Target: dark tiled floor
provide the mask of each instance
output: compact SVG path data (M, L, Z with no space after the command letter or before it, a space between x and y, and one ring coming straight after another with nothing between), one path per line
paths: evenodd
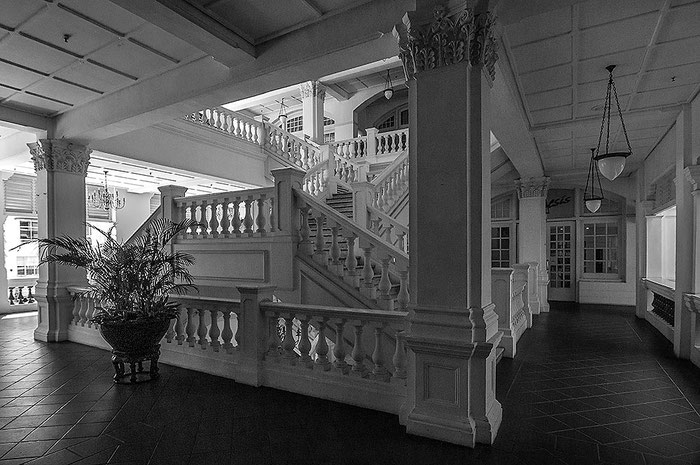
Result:
M649 325L616 308L557 305L547 314L536 317L536 325L523 337L516 360L503 360L498 367L498 397L504 405L504 423L494 446L469 449L407 435L395 416L269 389L238 385L232 381L164 365L158 382L136 386L114 386L111 382L111 365L106 352L70 343L46 345L32 340L33 318L0 319L0 464L188 464L264 463L285 464L447 464L451 463L518 464L700 464L700 370L673 357L670 344Z

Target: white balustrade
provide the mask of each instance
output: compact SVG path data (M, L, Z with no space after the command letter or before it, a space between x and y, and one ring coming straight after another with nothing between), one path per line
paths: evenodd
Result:
M289 163L306 171L315 166L321 162L321 152L319 147L309 142L300 139L288 132L276 126L263 122L265 138L261 145L268 150Z
M263 133L263 128L262 123L234 112L218 107L220 108L209 108L185 116L185 120L220 131L232 136L254 144L260 144Z
M194 219L201 224L195 228L186 232L186 237L207 238L254 237L264 236L277 232L275 228L277 215L274 188L259 189L221 193L189 197L182 197L174 199L175 207L179 217Z
M690 325L690 337L689 341L690 345L690 360L698 367L700 367L700 295L695 294L683 293L684 307L683 311L687 311L691 312Z
M409 141L408 136L408 128L376 134L376 147L377 155L384 155L397 154L408 149L408 145Z
M332 142L329 144L330 148L330 153L333 153L344 159L353 160L364 158L368 155L367 150L367 136L361 136L356 138Z
M368 228L375 234L383 239L387 243L408 254L408 241L409 229L391 217L376 208L368 206L367 211Z
M407 152L396 158L392 164L384 170L381 175L371 181L375 185L374 192L371 202L371 206L383 212L389 212L399 200L401 200L406 192L408 192L409 184L408 170L409 166L408 155Z
M369 299L377 299L377 305L384 310L406 310L410 301L408 285L408 258L405 239L406 228L398 225L399 233L395 239L391 234L392 228L386 227L384 239L374 232L361 227L329 206L304 192L294 188L301 226L300 231L301 241L298 251L299 255L309 258L343 280ZM314 218L317 225L313 240L311 236L312 232L308 225L308 217ZM324 226L332 238L329 245L325 239L323 233ZM341 243L347 244L345 254L338 250ZM361 271L358 267L357 252L363 261ZM375 279L375 269L380 273Z
M527 323L524 308L526 295L524 296L527 284L526 276L519 269L517 283L514 279L514 270L510 268L491 268L492 298L498 318L499 330L503 332L503 336L499 345L504 348L504 356L510 358L515 357L518 340L527 328Z

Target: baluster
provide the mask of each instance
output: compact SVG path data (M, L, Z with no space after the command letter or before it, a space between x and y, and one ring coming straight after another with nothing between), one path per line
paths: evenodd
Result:
M190 347L194 347L196 342L195 331L196 330L195 325L194 317L195 309L188 307L186 310L187 314L187 318L186 333L187 337L186 340Z
M397 234L397 238L396 247L405 252L407 252L405 238L406 232L404 231L399 231Z
M85 297L79 294L76 294L75 297L73 309L72 313L73 317L72 322L75 326L79 323L80 319L79 313L84 300L85 300Z
M265 194L261 194L260 198L257 200L258 210L256 221L257 228L257 232L264 236L266 232L265 228L266 224L265 211L265 202L266 196Z
M385 241L389 244L393 245L393 242L392 231L394 227L395 226L391 223L387 223L389 224L386 224L383 232L383 237Z
M231 342L233 335L230 322L231 310L229 309L223 309L221 311L223 315L223 329L221 333L221 337L223 341L223 347L226 352L230 354L232 352L233 346Z
M385 202L384 201L384 187L381 187L378 193L376 203L376 208L380 210L380 211L384 211Z
M252 228L253 224L252 211L252 206L253 198L250 194L247 199L244 201L245 205L245 210L244 227L245 225L244 233L245 233L252 237L253 233L253 229Z
M276 312L268 316L269 331L268 344L268 350L266 354L266 358L276 359L279 358L282 341L280 340L278 328L279 320L279 313Z
M406 356L404 346L404 331L397 331L396 335L396 339L395 352L392 360L394 367L394 372L393 377L399 379L407 379L406 360Z
M33 302L35 301L33 293L33 286L28 286L28 297L27 295L28 302L32 303Z
M79 313L80 321L79 319L80 325L84 327L87 321L87 313L90 302L91 303L92 299L87 298L89 299L86 299L86 305L81 305L80 311Z
M232 232L239 238L241 234L240 229L241 225L240 210L239 205L240 207L241 197L236 197L233 202L232 213Z
M341 251L338 239L339 225L336 224L331 227L332 241L330 249L331 265L331 269L336 275L341 276L343 275L343 265L340 261L340 257Z
M176 334L175 339L178 345L182 345L184 340L186 336L184 332L182 321L183 309L181 305L178 309L176 320L175 329ZM185 319L187 315L185 311Z
M19 286L17 287L18 291L17 299L19 304L23 304L27 301L23 294L24 286Z
M364 254L363 281L361 289L361 293L367 297L372 299L376 298L376 291L373 280L374 278L374 272L372 268L371 264L372 250L374 246L370 245L366 247L362 247Z
M350 233L346 238L347 244L347 254L345 258L345 267L347 268L347 272L345 275L344 280L354 288L359 288L359 276L357 272L357 259L355 255L355 241L357 237L354 233Z
M283 357L293 365L297 364L296 363L297 355L294 350L296 344L295 343L293 335L293 315L289 315L284 317L285 321L285 333L284 340L282 346L284 352Z
M301 363L308 368L313 368L313 362L310 355L311 345L309 338L308 330L310 321L307 315L306 317L300 321L300 340L298 346L298 348L301 354Z
M346 355L345 342L343 337L343 333L346 320L340 320L336 325L336 333L335 342L333 350L333 354L335 358L334 367L338 370L342 372L343 374L347 374L349 367L345 360Z
M388 211L390 207L389 202L389 196L388 192L389 184L386 180L382 189L382 210L386 212Z
M365 354L362 345L362 337L364 322L354 325L354 337L352 354L352 358L354 361L351 372L355 375L366 377L366 368L363 362L364 362Z
M328 345L326 341L325 333L325 329L327 324L327 318L323 316L319 322L318 337L315 350L317 355L315 363L323 368L323 371L330 371L331 365L328 356L329 349Z
M236 330L234 334L233 340L232 344L234 344L234 349L240 348L241 342L242 330L241 332L240 319L239 313L231 312L233 322L235 319L235 324Z
M222 234L223 230L222 226L223 216L223 204L219 203L218 200L215 203L213 219L215 220L215 226L212 230L211 234L213 238L218 238Z
M390 263L393 259L389 256L382 258L382 266L381 277L377 288L378 292L377 302L380 307L385 310L393 310L394 301L390 294L391 284L389 277L389 267Z
M274 197L269 199L269 214L270 232L275 232L276 230L276 223L275 212Z
M220 224L221 230L221 235L224 237L230 237L230 231L231 223L229 214L230 204L230 200L228 197L224 197L222 207L222 216Z
M87 316L87 326L91 328L93 327L97 328L97 325L92 322L92 318L94 318L97 313L97 308L96 303L94 299L89 299L89 301L86 318Z
M205 319L205 312L202 308L198 310L199 322L197 334L199 338L198 343L204 351L208 347L208 342L206 338L207 334L207 331Z
M325 241L323 235L323 229L325 216L322 212L317 212L315 219L316 219L316 230L315 243L314 260L323 266L327 266L327 258L326 254L324 250L325 246Z
M397 302L399 310L403 311L407 310L410 299L408 288L408 271L406 270L399 271L400 282L400 286L399 291L397 297Z
M256 126L255 131L255 133L254 142L259 145L262 137L262 133L263 129L262 126Z
M211 309L209 310L211 321L209 332L209 336L210 342L209 344L212 348L214 352L219 352L220 343L219 339L220 331L218 325L218 309Z
M178 319L174 318L172 320L171 318L165 337L167 343L171 343L175 336L175 327L177 320Z
M306 147L300 147L300 156L302 167L306 172L310 167L309 162L309 157L308 148Z
M233 133L236 137L240 137L240 121L239 119L234 117L233 120Z
M213 209L211 204L207 204L207 201L203 201L203 209L205 220L206 225L204 229L207 235L211 235L214 230L212 222L214 215Z
M382 345L384 324L380 324L380 326L374 328L375 340L375 346L372 355L372 359L374 366L372 372L373 378L383 381L389 381L390 375L388 371L384 366L383 349Z

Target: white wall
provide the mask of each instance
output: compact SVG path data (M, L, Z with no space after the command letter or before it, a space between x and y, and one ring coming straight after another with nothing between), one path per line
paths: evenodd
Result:
M116 211L116 236L118 241L125 241L139 228L150 215L150 200L153 193L146 193L140 194L124 192L119 193L125 200L125 205L123 209Z

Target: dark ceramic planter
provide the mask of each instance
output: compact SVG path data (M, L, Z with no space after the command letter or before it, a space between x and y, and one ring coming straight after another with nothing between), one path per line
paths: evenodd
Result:
M157 363L160 353L160 341L166 333L170 323L170 318L164 317L150 320L105 322L100 325L100 332L104 339L112 348L112 360L115 370L114 381L118 383L128 379L131 384L158 378L158 368ZM148 372L143 370L143 361L150 361L150 366ZM131 372L125 373L125 364L129 364Z

